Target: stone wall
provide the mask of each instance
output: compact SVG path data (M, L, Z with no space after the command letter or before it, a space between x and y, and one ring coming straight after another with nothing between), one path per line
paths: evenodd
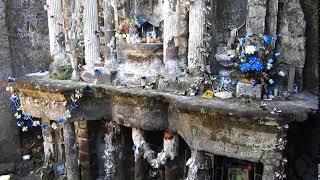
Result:
M10 16L8 16L8 26L9 32L10 46L12 57L12 70L14 76L19 76L28 73L48 69L50 61L49 44L48 30L47 13L44 9L45 1L43 0L9 0L8 3L8 11L7 11Z
M306 54L305 67L303 73L304 88L310 90L315 93L319 92L318 91L318 84L314 82L319 82L318 79L319 78L318 73L319 46L318 39L318 0L303 0L301 2L305 16L306 22Z
M5 92L5 87L0 87L0 174L13 169L14 165L13 163L18 159L19 149L19 144L18 129L16 128L12 113L11 114L10 107L9 94ZM6 18L5 9L6 5L4 0L0 0L0 30L1 28L0 35L0 82L6 81L7 77L11 76L12 72L11 63L11 57L9 48L8 31L6 24Z

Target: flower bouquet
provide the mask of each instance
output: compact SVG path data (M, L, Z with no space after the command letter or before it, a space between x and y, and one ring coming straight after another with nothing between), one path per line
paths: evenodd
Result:
M233 59L233 75L240 80L237 86L237 96L245 95L254 96L257 98L261 98L263 95L267 95L269 98L274 96L274 88L279 78L285 76L286 74L284 70L280 70L281 64L285 64L280 60L282 53L276 49L276 43L279 36L260 35L260 36L249 34L245 36L238 39L239 43L235 51L235 55Z

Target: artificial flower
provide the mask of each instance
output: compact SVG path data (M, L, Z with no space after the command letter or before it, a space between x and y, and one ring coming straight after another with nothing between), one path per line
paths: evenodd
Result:
M17 118L15 119L21 119L21 114L17 112L13 115Z
M7 82L12 83L16 81L16 79L11 77L8 77Z
M269 79L269 83L272 84L274 84L274 80L273 79Z
M97 68L94 68L93 71L95 76L102 74L102 73L101 69Z
M72 110L77 108L79 106L74 102L72 102L69 106L70 109Z
M13 94L10 96L10 100L13 102L17 102L19 100L19 96L17 95Z
M285 72L281 71L280 70L278 74L283 77L286 75Z
M268 35L264 35L263 37L265 44L269 45L271 42L271 37Z
M40 121L33 121L33 126L35 126L35 127L40 125Z
M9 86L7 88L6 86L6 91L11 92L13 92L13 88Z
M17 123L16 123L18 127L22 127L24 124L24 122L22 121L17 121Z
M241 58L245 58L246 56L246 54L245 53L241 53Z
M42 131L43 130L46 130L50 127L48 125L44 124L42 125L41 126Z
M281 52L277 52L276 54L275 52L275 56L278 58L282 55Z
M267 65L267 69L269 70L274 66L272 64L268 63Z
M26 120L31 120L31 115L29 114L25 114L24 116L23 114L23 119Z
M248 63L243 63L240 68L241 71L245 73L250 71L251 69L251 65Z
M23 133L24 132L28 131L28 127L26 126L25 125L22 129Z
M55 130L56 128L57 130L57 125L54 121L51 125L51 128Z
M65 119L62 118L57 121L58 125L64 125L65 123Z
M245 38L239 38L239 42L241 46L243 46L245 42Z
M257 50L255 46L251 45L249 47L248 45L245 49L246 54L251 55L253 55Z
M257 61L252 65L252 69L256 71L260 72L264 70L264 65L260 62L262 61Z
M269 59L268 62L270 64L271 64L275 61L273 59Z

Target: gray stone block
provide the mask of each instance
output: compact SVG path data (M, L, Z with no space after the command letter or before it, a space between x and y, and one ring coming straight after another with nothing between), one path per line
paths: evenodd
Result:
M245 95L256 98L260 99L262 96L262 85L260 84L258 84L254 86L250 84L247 84L239 82L240 83L237 83L236 89L236 93L237 97L239 97L243 95Z

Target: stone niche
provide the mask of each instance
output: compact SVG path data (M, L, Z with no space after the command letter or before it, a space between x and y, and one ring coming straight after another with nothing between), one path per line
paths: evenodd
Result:
M128 2L129 6L127 6L126 12L128 12L128 17L134 20L135 24L134 36L139 38L139 41L130 42L123 42L118 44L118 47L121 51L118 52L122 63L119 67L124 70L118 72L118 79L120 80L120 84L123 84L137 86L141 85L143 86L149 83L155 82L158 76L162 73L164 68L163 57L162 30L162 1L158 0L132 0Z

